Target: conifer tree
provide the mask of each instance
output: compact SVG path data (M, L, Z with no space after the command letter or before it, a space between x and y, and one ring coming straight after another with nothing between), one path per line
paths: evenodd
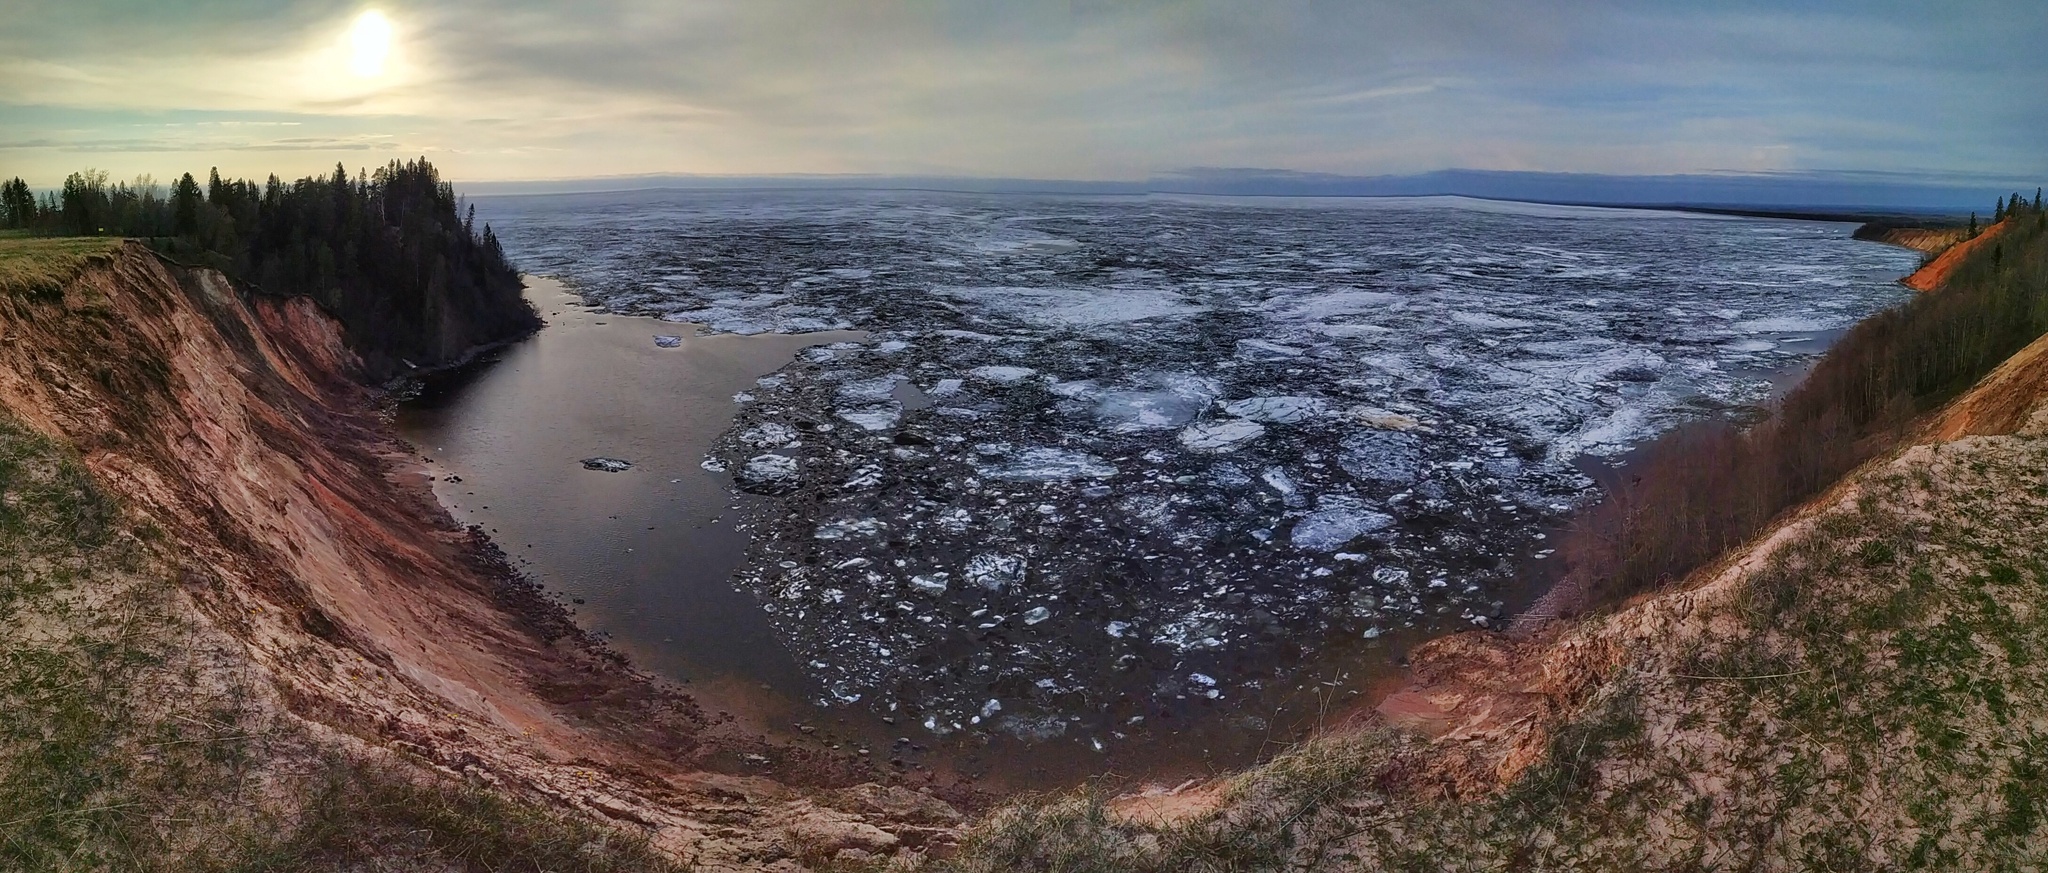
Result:
M173 213L173 235L184 237L192 236L197 233L199 221L200 192L196 181L190 173L184 173L173 187L172 195Z
M35 198L22 178L17 177L0 185L0 225L9 228L23 228L34 224L37 217L37 207Z
M2005 215L2005 198L2001 196L1998 199L1994 214L1994 223L2004 220Z

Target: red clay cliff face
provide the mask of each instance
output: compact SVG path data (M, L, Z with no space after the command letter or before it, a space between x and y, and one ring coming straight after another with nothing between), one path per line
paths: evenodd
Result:
M1940 255L1901 281L1905 286L1920 292L1930 292L1940 288L1954 268L1977 249L1996 237L2006 226L2006 222L2000 222L1983 229L1976 237L1959 242L1945 248Z
M647 827L680 855L709 862L726 853L771 857L793 822L867 827L871 850L891 848L897 836L798 796L787 786L847 787L877 778L852 756L755 736L586 644L561 613L519 582L482 535L458 528L436 502L407 450L388 436L337 326L308 299L244 298L217 272L176 268L131 242L72 281L60 299L0 298L0 404L32 426L75 445L92 471L181 547L187 590L218 625L239 637L299 715L428 763Z

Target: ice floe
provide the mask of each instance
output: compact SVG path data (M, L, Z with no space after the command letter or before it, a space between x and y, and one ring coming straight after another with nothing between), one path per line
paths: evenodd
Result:
M1223 453L1233 451L1245 444L1265 435L1266 428L1257 422L1243 419L1219 419L1190 425L1179 432L1178 439L1181 444L1191 450L1209 453Z

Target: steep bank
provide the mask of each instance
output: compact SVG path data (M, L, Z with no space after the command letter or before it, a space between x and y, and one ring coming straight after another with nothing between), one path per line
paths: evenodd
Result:
M1906 286L1920 292L1930 292L1940 288L1956 268L1988 246L2005 230L2009 222L1999 222L1983 229L1977 236L1965 238L1959 235L1958 240L1942 248L1934 258L1901 282Z
M1919 251L1930 256L1938 255L1945 250L1968 237L1966 228L1959 226L1904 226L1882 221L1872 221L1859 226L1854 233L1854 238L1894 245Z
M218 273L170 265L130 243L88 264L55 293L13 294L0 301L0 404L28 427L72 448L92 478L166 542L163 569L178 581L171 599L191 606L186 618L222 644L220 662L202 670L248 677L260 691L252 699L319 739L319 750L377 755L587 812L644 835L681 858L706 863L761 863L820 848L891 852L941 837L954 814L940 802L886 785L853 751L763 739L638 675L582 642L561 614L520 584L478 534L457 528L434 501L407 450L390 439L361 383L362 365L333 321L308 299L244 296ZM306 763L298 754L266 763L285 772Z

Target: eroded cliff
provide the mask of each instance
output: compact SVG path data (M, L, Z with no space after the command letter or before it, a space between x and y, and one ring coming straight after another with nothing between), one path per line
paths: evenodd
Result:
M142 577L169 578L162 596L192 639L206 638L215 656L189 670L237 679L192 687L234 687L272 722L293 724L295 750L251 756L260 771L291 774L328 755L374 759L512 798L578 809L687 862L747 866L844 849L886 855L944 841L957 813L930 797L888 785L852 752L769 739L634 671L582 638L560 610L519 581L481 534L456 527L433 498L408 449L388 437L360 366L335 324L308 299L245 295L218 273L172 265L134 243L95 258L58 290L0 298L0 404L28 429L76 451L77 461L137 527ZM303 825L305 805L287 790L276 805L282 828ZM10 655L35 656L33 640L11 643Z

